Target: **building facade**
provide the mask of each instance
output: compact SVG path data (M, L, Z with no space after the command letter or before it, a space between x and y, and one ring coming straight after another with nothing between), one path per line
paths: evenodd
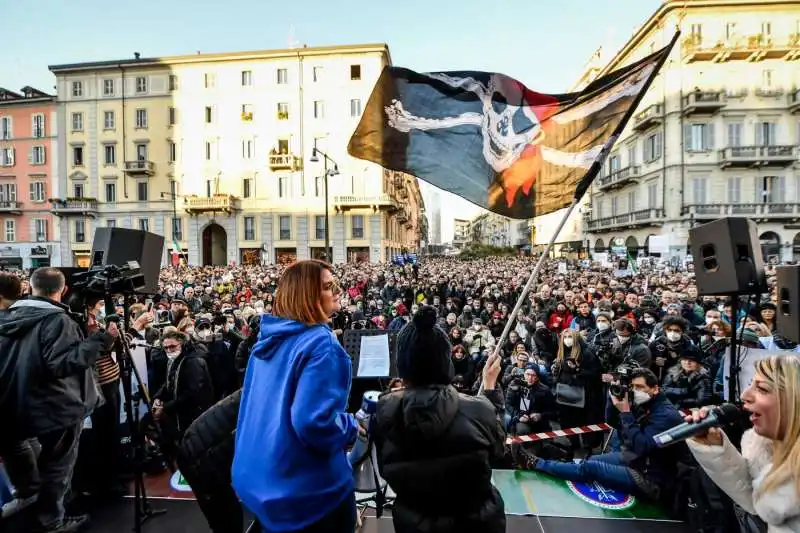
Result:
M460 250L470 243L470 236L469 232L470 226L470 221L466 219L456 219L452 222L454 223L453 242L453 247Z
M86 146L84 169L66 168L66 186L73 196L63 198L62 220L71 228L64 257L79 260L91 245L91 224L147 229L165 236L165 261L182 255L191 265L293 261L297 259L330 257L334 262L385 261L404 250L417 250L422 230L422 203L416 179L347 156L346 146L382 68L392 62L386 45L356 45L220 54L211 54L53 66L59 84L60 110L69 126L75 113L84 113L89 119L82 135L66 130L61 150L69 156L81 142ZM110 110L125 117L115 137L105 133ZM119 146L116 166L105 162L113 143ZM77 190L69 189L81 180L93 184ZM85 243L73 239L81 228ZM119 97L105 94L106 89L119 91ZM117 195L113 207L105 194ZM326 235L332 253L325 254ZM80 95L76 95L75 83L81 83Z
M645 56L670 42L676 25L681 25L682 37L610 155L602 172L593 185L585 220L589 244L595 253L624 245L630 253L647 252L651 235L669 235L669 257L686 256L689 228L727 215L746 217L757 221L764 255L800 260L800 166L797 159L800 131L800 1L719 1L687 2L674 0L666 1L596 75L602 75Z
M59 195L53 179L57 174L59 159L56 137L58 125L55 97L31 87L25 87L18 92L0 88L0 267L21 269L43 266L61 266L61 260L57 226L51 213L51 197Z
M501 247L513 247L522 248L530 243L530 222L526 220L517 220L509 218L490 212L485 212L472 219L469 225L468 234L470 243Z

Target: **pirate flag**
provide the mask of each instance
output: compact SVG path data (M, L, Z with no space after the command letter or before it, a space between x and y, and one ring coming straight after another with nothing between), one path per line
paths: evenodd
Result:
M420 73L397 67L386 67L378 79L359 124L348 144L349 155L376 163L387 169L408 173L498 214L516 219L526 219L558 210L581 198L599 171L604 160L677 40L677 33L668 46L633 64L599 78L580 92L558 95L542 94L530 90L521 83L503 74L471 71Z

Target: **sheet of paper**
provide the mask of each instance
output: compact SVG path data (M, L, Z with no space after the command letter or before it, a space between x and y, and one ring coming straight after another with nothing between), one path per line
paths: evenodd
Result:
M358 371L357 372L357 377L389 377L390 371L389 335L375 335L373 336L362 336L361 340Z

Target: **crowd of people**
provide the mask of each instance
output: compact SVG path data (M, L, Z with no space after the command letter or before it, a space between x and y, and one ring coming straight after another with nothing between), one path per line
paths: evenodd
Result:
M734 332L745 347L796 352L798 346L776 333L774 290L758 299L743 299L734 318L731 299L698 295L691 265L644 264L626 272L587 261L547 260L532 292L519 301L534 265L534 257L469 259L439 257L406 264L349 264L333 266L329 289L337 301L329 326L339 340L351 329L403 330L413 327L414 317L426 314L445 335L453 373L446 378L456 391L474 397L486 382L486 364L496 352L499 356L498 384L501 427L511 436L606 422L617 430L608 444L601 433L510 446L505 459L510 466L541 471L566 479L590 480L663 502L677 480L675 465L689 462L685 448L657 449L648 438L683 421L679 411L723 402L725 353ZM152 397L150 416L144 421L161 429L153 439L166 465L174 465L187 430L208 408L241 389L265 316L273 315L278 299L277 288L288 266L167 267L160 273L159 294L138 298L127 310L119 298L116 313L131 318L125 329L128 339L147 347L148 387ZM64 454L78 454L79 421L91 415L93 450L104 450L96 459L104 464L90 480L81 480L80 491L100 498L123 493L119 428L119 367L109 351L118 335L115 326L106 326L104 301L93 297L70 310L86 312L85 332L96 346L52 361L46 370L60 376L71 365L88 370L82 379L60 382L66 394L84 395L85 379L93 377L100 402L76 409L49 427L46 422L69 410L65 405L54 412L50 390L29 389L26 402L41 406L42 426L20 433L17 439L4 439L0 452L9 471L20 457L31 458L36 445L51 451L64 443L49 440L69 428L75 444L44 468L56 483L64 484ZM13 338L27 327L64 328L65 315L51 325L43 301L67 311L61 300L65 282L56 269L40 269L31 277L0 274L0 338ZM64 516L65 486L42 498L42 481L17 476L17 492L21 499L37 493L37 528L49 532L73 531L85 523L86 517ZM30 311L25 327L11 310L23 303ZM623 393L609 394L613 385L626 384ZM514 324L506 338L501 335L510 320Z

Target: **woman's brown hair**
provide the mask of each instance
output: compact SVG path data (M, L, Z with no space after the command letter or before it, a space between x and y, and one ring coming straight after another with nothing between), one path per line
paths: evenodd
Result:
M329 319L320 304L322 289L321 281L324 269L333 272L331 265L318 260L302 260L293 264L284 271L279 281L273 305L273 314L279 317L296 321L311 325L323 323L327 323ZM334 284L334 296L336 296L336 289Z

